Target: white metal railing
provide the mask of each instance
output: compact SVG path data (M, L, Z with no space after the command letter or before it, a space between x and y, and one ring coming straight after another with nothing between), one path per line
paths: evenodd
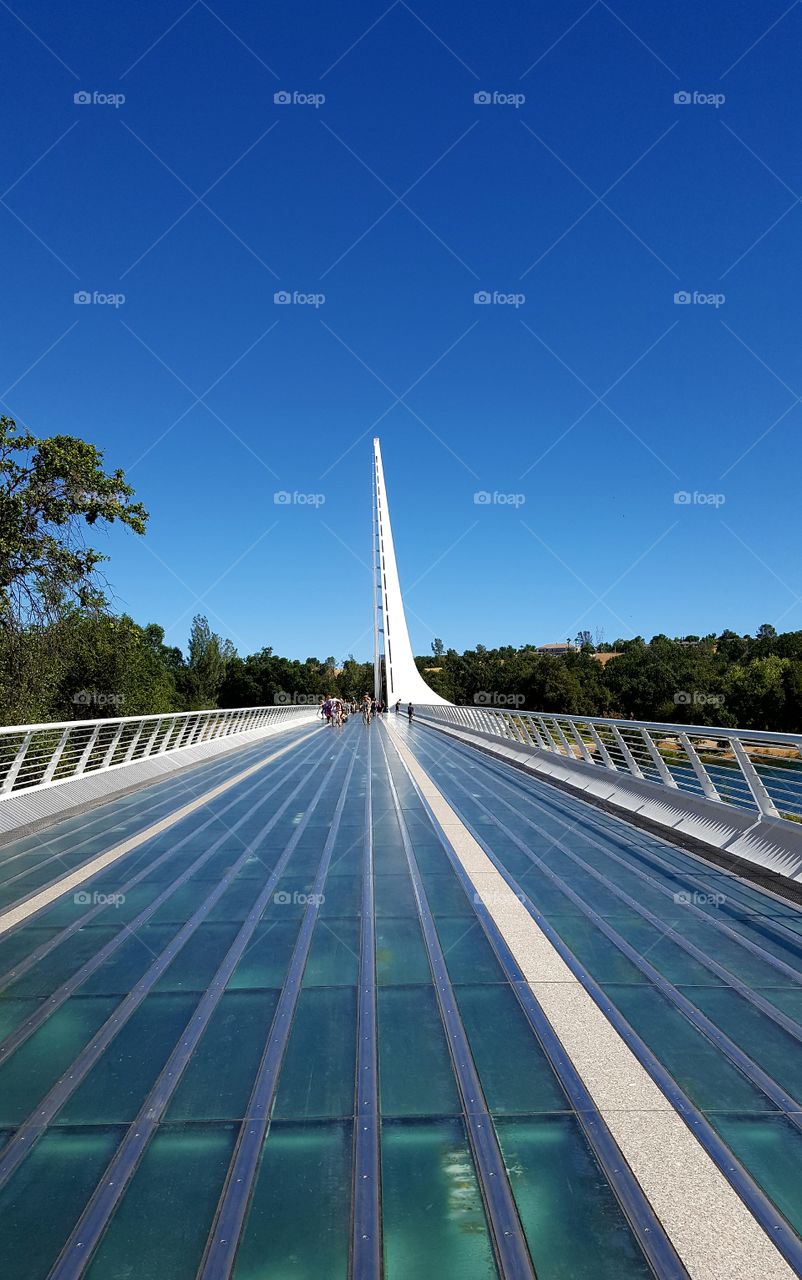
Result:
M269 706L47 723L23 726L0 727L0 799L83 775L111 769L163 753L273 725L315 719L318 707L307 705L274 705Z
M416 708L416 716L518 741L546 752L740 808L756 811L761 817L802 819L802 735L699 726L546 714L478 706L425 705Z

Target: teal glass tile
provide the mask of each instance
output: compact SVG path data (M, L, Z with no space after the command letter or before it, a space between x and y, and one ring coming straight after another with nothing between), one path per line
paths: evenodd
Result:
M288 1280L347 1280L351 1195L351 1123L343 1122L333 1124L271 1125L233 1273L235 1280L272 1280L273 1276Z
M652 1273L633 1235L614 1194L603 1175L573 1115L496 1120L496 1127L507 1170L539 1280L650 1280Z
M114 1039L59 1113L58 1122L67 1124L120 1123L133 1121L147 1094L179 1039L197 1004L198 995L155 994L147 997Z
M407 1123L385 1122L382 1126L382 1189L385 1280L407 1280L411 1277L435 1277L439 1280L490 1280L497 1276L482 1200L467 1140L461 1120L454 1118Z
M90 1280L194 1280L234 1148L236 1130L234 1126L194 1127L184 1130L160 1129L149 1145L84 1275Z
M301 991L278 1084L274 1115L278 1119L334 1118L353 1115L354 1106L356 1046L356 991L351 988L306 988Z

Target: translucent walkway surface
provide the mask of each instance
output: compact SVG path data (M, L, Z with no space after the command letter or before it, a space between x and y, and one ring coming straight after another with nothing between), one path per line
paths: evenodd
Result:
M0 925L19 909L0 937L0 1272L4 1280L88 1276L93 1280L334 1280L338 1277L458 1280L496 1276L550 1279L802 1274L802 913L798 907L436 732L394 722L296 729L0 848ZM574 1053L545 987L524 977L521 956L527 947L569 970L575 987L649 1083L702 1162L666 1189L664 1161L643 1155L635 1096L617 1106L631 1128L598 1103L611 1069L606 1037ZM688 1240L685 1226L709 1192L698 1170L707 1162L712 1198L729 1196L765 1254L722 1265L733 1223L705 1211L707 1237ZM480 854L522 915L508 931L500 926ZM64 894L59 881L131 839L134 847ZM195 800L197 805L176 823L169 816ZM47 890L46 906L25 906Z

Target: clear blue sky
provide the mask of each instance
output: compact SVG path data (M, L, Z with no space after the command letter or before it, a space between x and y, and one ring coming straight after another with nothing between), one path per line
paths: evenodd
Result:
M556 641L583 627L620 635L802 627L799 531L801 222L802 6L783 0L616 0L425 5L222 2L14 0L0 7L4 68L2 263L4 310L0 393L5 408L40 434L77 433L102 446L109 466L123 466L152 515L148 537L108 536L116 604L182 645L196 610L246 653L267 643L288 656L369 654L370 438L381 436L401 574L416 652L426 652L434 635L455 647ZM123 305L73 302L79 290L126 296ZM322 305L273 302L277 291L326 296ZM275 492L325 495L323 504L274 503ZM478 291L526 297L520 304L474 303ZM724 496L724 502L674 502L676 492ZM675 304L677 291L725 300ZM474 502L477 491L526 500Z

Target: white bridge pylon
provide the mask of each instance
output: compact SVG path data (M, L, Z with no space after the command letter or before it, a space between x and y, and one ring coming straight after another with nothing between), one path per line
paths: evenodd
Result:
M391 705L399 699L404 703L452 705L433 691L420 674L415 663L408 633L399 581L387 498L379 439L374 437L373 514L374 683L376 699L381 698L381 650L383 646L387 704ZM384 642L380 646L380 634Z

